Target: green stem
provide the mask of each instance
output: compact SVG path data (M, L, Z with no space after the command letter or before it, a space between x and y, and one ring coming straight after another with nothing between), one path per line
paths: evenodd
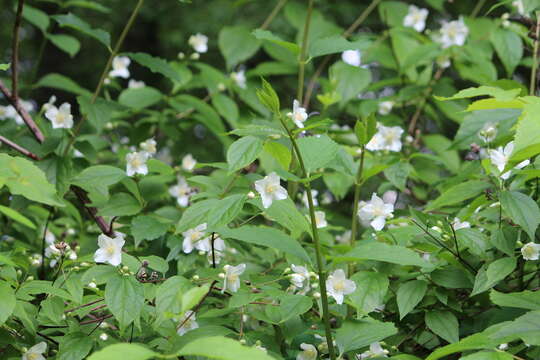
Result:
M91 104L94 104L96 100L100 93L111 67L113 61L116 56L119 52L122 45L136 18L140 9L145 1L143 0L138 0L137 4L132 12L130 17L127 22L107 61L105 68L104 68L97 86L92 96L91 100ZM80 121L74 131L74 135L70 141L64 152L64 156L66 156L70 148L75 141L81 129L86 117L82 117Z
M537 11L536 14L537 19L535 33L535 37L533 55L533 61L531 71L531 75L529 91L529 95L534 95L536 88L536 82L538 67L538 55L539 47L540 25L540 12Z
M279 0L279 1L260 27L261 30L265 30L271 23L277 15L281 9L286 3L289 0Z
M356 236L358 231L358 210L360 198L360 193L363 173L365 154L365 145L362 145L361 150L361 154L359 167L357 171L355 183L354 193L354 197L353 210L351 222L351 235L349 243L352 249L356 240ZM355 269L354 263L349 263L348 268L348 275L350 276L354 273ZM354 307L348 307L348 317L352 317L354 311Z
M312 195L310 182L306 181L304 185L307 197L309 210L312 233L312 237L315 249L317 266L317 271L319 278L319 287L321 291L321 299L323 310L323 320L325 328L325 333L329 351L330 359L335 360L336 359L333 342L329 316L329 309L326 285L326 274L324 270L324 266L318 230L316 225L315 208ZM306 169L303 158L301 154L295 137L291 131L287 126L283 118L278 114L279 119L282 125L287 132L295 153L303 175L305 179L309 179L309 174Z
M476 5L471 14L471 17L474 18L476 17L484 5L486 1L487 0L480 0Z
M305 61L307 49L312 14L313 8L313 4L314 0L309 0L309 2L303 33L303 38L302 42L300 55L299 60L299 74L298 78L297 99L302 104L303 96L304 85L305 69Z

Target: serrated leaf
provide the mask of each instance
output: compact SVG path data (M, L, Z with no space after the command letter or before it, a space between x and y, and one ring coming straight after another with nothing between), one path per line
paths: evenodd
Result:
M139 317L144 303L144 290L142 284L137 281L134 277L130 276L129 277L118 275L110 279L105 288L105 302L108 308L123 328L124 328Z
M60 27L68 27L78 31L95 39L100 42L108 48L110 47L110 35L105 31L101 29L93 29L88 23L71 13L63 15L56 15L51 17L58 23Z
M535 239L535 233L540 223L540 210L538 204L530 197L522 193L515 191L503 191L500 195L500 200L502 208L507 215L516 223L529 235L530 239Z
M297 143L302 157L303 157L305 168L308 173L314 172L318 169L323 168L334 159L339 149L339 145L326 135L321 135L319 136L311 136L298 139Z
M416 307L420 302L423 298L426 293L427 289L427 284L425 281L417 280L413 280L408 282L401 284L397 292L397 302L400 316L400 320L402 319Z
M146 67L154 73L158 73L173 81L179 82L183 81L179 73L171 67L167 61L161 58L152 56L145 53L139 52L137 53L125 53L124 55L129 57L141 65Z
M229 165L229 172L231 173L241 169L249 165L256 160L260 153L263 149L263 142L259 138L252 136L247 136L239 139L232 144L229 148L227 152L227 161Z
M457 319L451 312L447 311L428 311L425 315L425 321L428 328L436 334L450 343L454 343L459 341L459 324Z

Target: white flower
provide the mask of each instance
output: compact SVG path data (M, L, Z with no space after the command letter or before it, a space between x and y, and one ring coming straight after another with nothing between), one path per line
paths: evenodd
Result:
M184 156L182 160L182 168L187 171L191 173L194 169L197 163L197 162L192 155L193 154L188 154Z
M470 228L471 226L469 222L465 221L461 222L459 218L455 217L453 222L452 225L454 229L454 230L458 231L457 230L465 228Z
M299 266L292 264L291 267L294 273L290 275L290 280L292 284L296 290L300 290L304 289L303 293L305 294L309 290L310 286L309 280L310 276L309 272L305 266Z
M224 240L217 236L214 240L214 256L212 256L211 245L211 238L208 238L208 243L210 246L210 251L208 251L207 255L207 259L210 264L211 264L215 261L216 265L220 263L226 249L226 245L224 241Z
M157 150L156 144L157 146L157 144L154 138L150 138L140 144L140 148L150 156L156 154Z
M459 20L455 20L450 22L445 22L442 26L440 32L440 38L438 39L442 45L443 48L447 48L453 45L462 46L465 42L468 35L469 29L465 24L462 17L460 17Z
M288 195L287 190L280 185L280 178L274 171L260 180L255 181L254 185L256 190L261 196L262 204L265 209L269 208L274 200L282 200L286 199Z
M189 45L193 47L197 53L206 53L208 49L207 43L208 41L208 37L200 33L198 33L194 35L191 35L188 41Z
M383 230L387 218L393 218L393 213L394 207L392 204L386 203L373 192L370 202L361 202L359 205L359 210L358 215L360 219L366 221L370 221L370 225L377 231Z
M16 111L14 107L10 105L6 106L0 106L0 120L4 120L14 118L17 116L18 116Z
M512 6L516 7L517 10L520 15L525 15L525 8L523 2L523 0L517 0L512 2Z
M343 270L341 269L337 269L330 275L328 277L326 281L326 285L328 294L334 298L337 304L343 304L344 296L350 294L356 290L356 285L354 281L347 279Z
M315 211L315 223L317 228L323 228L327 226L328 224L325 217L325 213L322 211Z
M318 202L317 198L318 194L318 191L314 189L312 189L311 192L313 203L314 206L318 206ZM304 192L302 196L302 201L303 203L306 208L309 208L309 204L307 194L307 192Z
M536 244L532 242L529 242L522 247L521 250L522 255L525 260L538 260L540 257L540 244Z
M47 348L47 344L45 342L41 342L33 346L24 353L22 357L22 360L45 360L45 357L42 355L46 352Z
M50 120L54 129L60 128L64 128L69 129L73 127L73 116L71 113L71 105L68 103L64 103L58 108L52 104L45 113L45 117Z
M483 128L482 128L478 134L478 135L485 143L489 143L493 141L496 138L497 134L497 130L496 126L491 123L486 123Z
M225 265L224 268L225 272L224 283L223 287L222 292L229 290L232 292L237 292L240 287L240 275L245 271L246 265L244 264L240 264L236 266Z
M389 351L382 348L379 342L375 342L371 344L370 345L370 349L356 357L359 359L363 359L375 357L387 357L388 352Z
M382 198L385 203L394 205L396 203L398 196L398 195L397 191L393 190L388 190L383 194Z
M56 239L55 235L48 229L47 229L45 233L45 239L46 243L50 245L55 243Z
M336 237L336 241L341 244L349 244L351 239L352 233L352 231L351 230L347 230L341 235L337 235Z
M186 179L180 176L178 179L178 183L170 188L169 189L169 194L177 199L178 205L182 207L187 207L189 203L191 189L187 183Z
M397 152L401 151L402 144L401 140L401 136L404 131L401 127L397 126L393 127L387 127L378 123L378 131L369 142L365 148L371 151L386 150L390 151Z
M499 345L498 348L500 350L504 351L508 349L508 345L507 343L503 343Z
M352 66L356 66L357 67L361 65L361 52L358 50L347 50L342 53L342 61Z
M232 72L230 76L237 85L238 86L243 89L247 88L246 83L246 79L245 72L244 70L240 70L236 72Z
M114 266L118 266L122 260L122 248L125 243L124 234L116 232L114 237L112 238L104 234L98 235L98 243L99 249L95 251L94 258L95 263L108 263Z
M128 83L128 88L132 89L143 88L147 85L143 82L145 81L139 81L132 79L130 79Z
M185 313L183 317L180 321L181 326L177 329L177 333L180 337L189 331L199 328L199 326L197 322L196 321L196 314L191 310L190 310Z
M42 105L42 109L45 111L47 111L50 107L54 105L57 99L55 95L53 95L49 98L48 102ZM1 115L0 117L1 119Z
M128 67L129 67L131 61L129 57L121 56L116 56L113 60L112 65L112 69L109 73L109 77L118 77L125 78L125 79L129 78L130 74Z
M61 255L61 251L56 247L54 243L46 247L45 250L44 255L45 253L45 257L49 258L54 257L58 257Z
M99 340L106 341L108 339L108 335L105 333L101 333L99 337L101 339Z
M304 128L303 124L307 119L309 115L307 113L305 108L301 107L299 101L295 99L293 102L293 111L288 113L287 116L292 119L295 124L296 124L298 128Z
M316 360L317 358L318 353L316 347L313 345L305 343L301 343L300 347L303 351L297 354L296 360Z
M381 115L386 115L390 114L395 103L393 102L395 101L383 101L378 104L378 113Z
M148 172L148 168L146 163L148 159L148 153L144 152L136 152L128 153L126 156L127 165L126 172L128 176L132 176L136 174L146 175Z
M510 141L505 147L499 147L496 149L490 149L488 152L490 159L492 163L501 173L500 178L506 181L510 176L512 171L509 171L502 173L506 166L510 158L514 148L514 141ZM520 169L530 164L530 160L525 160L516 165L514 169Z
M87 285L88 287L93 289L97 288L97 284L93 281L89 282Z
M191 253L194 248L200 251L206 252L210 251L210 242L209 238L204 238L205 232L207 228L207 223L202 223L194 228L186 231L182 233L184 238L183 243L183 252L187 254Z
M419 8L410 4L408 13L405 17L403 23L404 27L413 27L416 31L421 32L425 29L426 21L429 11L424 8Z

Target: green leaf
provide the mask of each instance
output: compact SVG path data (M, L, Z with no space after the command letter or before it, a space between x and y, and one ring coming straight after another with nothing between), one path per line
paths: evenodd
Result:
M144 215L134 217L131 223L131 233L134 238L135 246L137 246L144 240L154 240L164 235L167 231L170 225L159 220L156 217Z
M5 63L0 63L0 71L7 71L10 67L10 63L4 64Z
M300 48L297 44L283 40L279 37L271 32L267 30L257 29L253 31L253 35L260 40L265 40L282 47L286 49L296 56L300 53Z
M68 54L73 58L80 50L80 42L75 38L71 36L63 34L59 34L55 35L51 34L47 34L47 38L57 47Z
M503 191L500 195L501 206L505 213L527 233L531 239L535 239L535 233L537 228L540 223L540 210L537 203L530 197L522 193L515 191Z
M125 106L139 110L149 107L157 103L162 100L163 95L160 91L150 86L146 86L141 88L129 88L122 91L118 99L119 103Z
M183 81L180 75L175 69L171 67L167 61L161 58L152 56L145 53L140 52L136 53L125 53L124 55L129 57L141 65L146 67L154 73L158 73L173 81L179 82Z
M425 313L425 322L428 328L436 334L450 343L454 343L459 341L459 324L457 319L451 312L447 311L430 311Z
M344 323L336 332L336 343L341 353L362 348L396 334L397 330L393 324L372 320L363 320L361 321L349 321Z
M212 103L221 116L223 116L232 127L236 128L238 124L239 112L238 106L236 104L231 98L221 93L212 95Z
M510 360L514 359L512 355L510 353L499 351L481 351L483 352L479 352L459 358L462 360Z
M229 165L229 172L231 173L241 169L249 165L256 160L260 153L263 149L263 142L259 138L252 136L247 136L239 139L232 144L229 148L227 152L227 161Z
M278 142L269 141L265 143L263 148L265 152L271 155L279 164L284 170L288 170L292 159L292 155L290 149L284 145Z
M23 18L38 28L44 33L46 33L50 23L48 15L44 12L40 10L26 4L23 8Z
M89 192L90 198L94 199L97 197L101 197L105 202L109 198L108 187L121 181L127 177L126 173L119 168L108 165L95 165L87 168L70 180L72 184L79 186Z
M520 36L513 31L502 28L497 28L496 31L491 32L490 40L493 45L498 56L505 68L509 78L511 78L515 69L519 64L523 55L523 44Z
M17 222L18 222L30 228L35 230L36 228L32 221L17 211L13 209L0 205L0 211L1 213Z
M313 58L329 54L340 53L347 50L367 49L370 43L364 39L351 42L339 35L332 35L334 36L325 37L316 39L310 43L309 49L308 53L309 57Z
M400 320L402 319L409 313L418 305L425 295L427 290L427 284L425 281L417 280L414 280L401 284L397 292L397 302L400 316Z
M2 169L2 173L0 173L0 183L4 183L9 189L12 194L16 195L20 195L30 200L53 206L63 207L64 204L57 194L55 186L49 183L42 170L35 166L32 162L21 157L12 157L6 154L0 154L0 169Z
M229 69L248 59L256 53L260 46L260 42L256 39L247 27L241 26L224 26L221 30L218 37L218 46L226 61Z
M110 8L104 6L98 3L92 2L94 1L80 0L71 0L66 2L63 6L68 7L76 7L94 10L106 14L111 12Z
M302 157L303 157L305 168L308 173L314 172L318 169L323 168L331 162L335 158L340 146L326 135L322 135L320 136L311 136L298 139L297 143Z
M181 313L184 313L196 306L204 297L209 291L211 285L207 284L199 287L196 286L191 288L187 292L183 293L181 303L182 301L182 308Z
M497 292L496 290L491 290L490 294L490 298L493 303L499 306L504 307L508 307L525 309L532 310L540 310L540 291L528 291L528 290L520 292L506 293Z
M491 336L494 338L502 338L511 337L511 339L521 338L526 343L532 345L540 345L540 311L530 311L514 320L506 323L496 330Z
M75 332L73 333L69 333L61 337L60 343L59 350L57 357L58 360L80 360L84 359L88 355L91 350L93 346L93 339L86 334L81 332Z
M78 95L82 95L90 97L92 96L92 93L85 89L81 87L74 81L62 75L54 73L46 75L37 82L36 87L45 87L57 89L73 93Z
M131 343L119 343L110 345L92 354L87 360L117 360L119 356L125 357L126 359L133 360L141 360L154 359L158 354L150 350L141 344Z
M256 90L257 97L258 97L260 102L269 110L276 114L280 113L280 103L279 98L277 94L271 85L263 78L261 78L262 88Z
M260 226L242 226L237 228L231 229L223 227L216 230L223 238L229 238L253 244L259 245L276 249L295 256L311 264L311 259L299 243L289 236L279 230L272 228Z
M214 199L208 199L196 203L188 207L184 213L183 213L182 217L176 227L176 231L177 233L186 231L208 221L208 213L214 209L219 201L220 200Z
M384 170L384 174L390 182L400 190L402 191L405 190L406 183L410 173L413 171L413 167L407 162L400 161L390 166Z
M540 133L540 118L539 120L540 103L536 101L533 103L525 105L523 113L518 123L516 131L514 149L511 155L510 162L516 163L535 156L540 153L540 140L538 136L531 136L531 134L536 134Z
M3 325L5 322L11 315L14 310L16 305L16 301L15 292L9 284L5 281L0 281L0 325Z
M387 276L380 273L364 271L355 273L351 278L357 285L355 291L349 297L352 304L357 310L359 312L368 314L373 311L382 304L384 304L384 298L388 290L389 285L389 281Z
M268 319L264 319L273 324L281 324L294 317L297 317L309 311L313 305L313 301L312 298L301 295L287 294L279 297L279 306L266 306L265 311L265 315Z
M497 87L487 86L480 86L478 87L468 88L460 91L454 95L450 97L446 97L436 96L435 98L440 101L456 100L457 99L472 98L482 96L489 96L502 101L507 101L515 99L520 94L521 90L519 88L508 90L502 89Z
M251 360L274 360L274 358L262 351L256 348L243 346L237 341L221 336L212 336L210 337L203 337L190 342L181 348L181 350L176 354L179 356L199 356L211 359L230 360L248 359ZM140 360L138 359L129 359L132 360Z
M16 294L18 299L26 299L27 295L44 294L52 295L60 297L67 300L73 300L72 297L66 290L53 286L52 282L48 281L37 280L33 280L24 283L18 290Z
M83 20L71 13L63 15L56 15L51 17L58 23L60 27L66 27L71 28L82 33L91 37L99 41L108 48L110 47L110 35L105 31L101 29L94 29L87 23Z
M187 292L192 285L190 281L180 276L172 276L159 286L156 292L156 308L158 316L156 320L157 325L165 319L165 313L176 314L180 314L182 309L182 295Z
M262 202L259 200L254 203L258 206L261 211L265 212L267 217L283 226L289 230L293 238L298 238L303 233L311 233L311 226L307 219L297 208L294 202L289 198L286 199L272 202L272 204L267 210L262 206Z
M128 216L135 215L139 213L141 209L141 204L132 196L126 193L119 192L121 193L115 193L105 205L99 208L98 214L102 216Z
M354 98L371 83L371 72L367 69L350 65L340 61L330 67L330 77L331 81L335 81L337 84L336 90L341 96L342 103Z
M392 263L406 266L409 265L415 266L428 267L432 265L421 258L419 254L405 247L378 242L372 242L366 243L364 242L357 246L352 250L343 256L342 260L352 260L356 261L363 260L372 260ZM337 258L341 260L340 257Z
M453 186L445 190L439 197L432 201L426 206L425 211L431 211L446 206L458 204L464 201L477 196L482 193L485 189L489 188L490 184L486 182L478 180L469 180Z
M479 270L476 276L473 290L470 296L474 296L490 289L496 285L514 271L516 264L516 258L505 257L497 260L489 264L487 268L483 267Z
M501 343L492 339L487 335L483 333L478 333L467 337L456 343L441 347L437 349L426 358L426 360L437 360L446 356L454 353L461 352L469 350L493 348Z
M246 200L247 196L243 194L235 194L219 200L213 208L208 212L208 216L207 221L209 227L213 227L227 225L237 217L241 211Z
M114 102L106 100L102 98L96 98L93 104L91 101L91 97L87 96L80 96L76 98L78 100L80 112L85 115L90 123L100 132L101 132L106 125L111 119L114 112L123 109L123 107Z
M138 319L144 304L144 290L142 284L137 281L133 276L122 276L118 275L109 280L105 289L105 302L108 308L123 328L124 328L132 322Z

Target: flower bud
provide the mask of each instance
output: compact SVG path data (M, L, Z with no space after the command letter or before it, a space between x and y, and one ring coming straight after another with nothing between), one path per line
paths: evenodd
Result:
M321 295L319 292L315 292L314 294L313 292L313 297L316 299L320 299Z
M198 53L195 53L191 54L190 58L193 60L198 60L200 58L200 54Z
M252 191L250 191L247 195L249 199L254 199L256 196L254 192Z

